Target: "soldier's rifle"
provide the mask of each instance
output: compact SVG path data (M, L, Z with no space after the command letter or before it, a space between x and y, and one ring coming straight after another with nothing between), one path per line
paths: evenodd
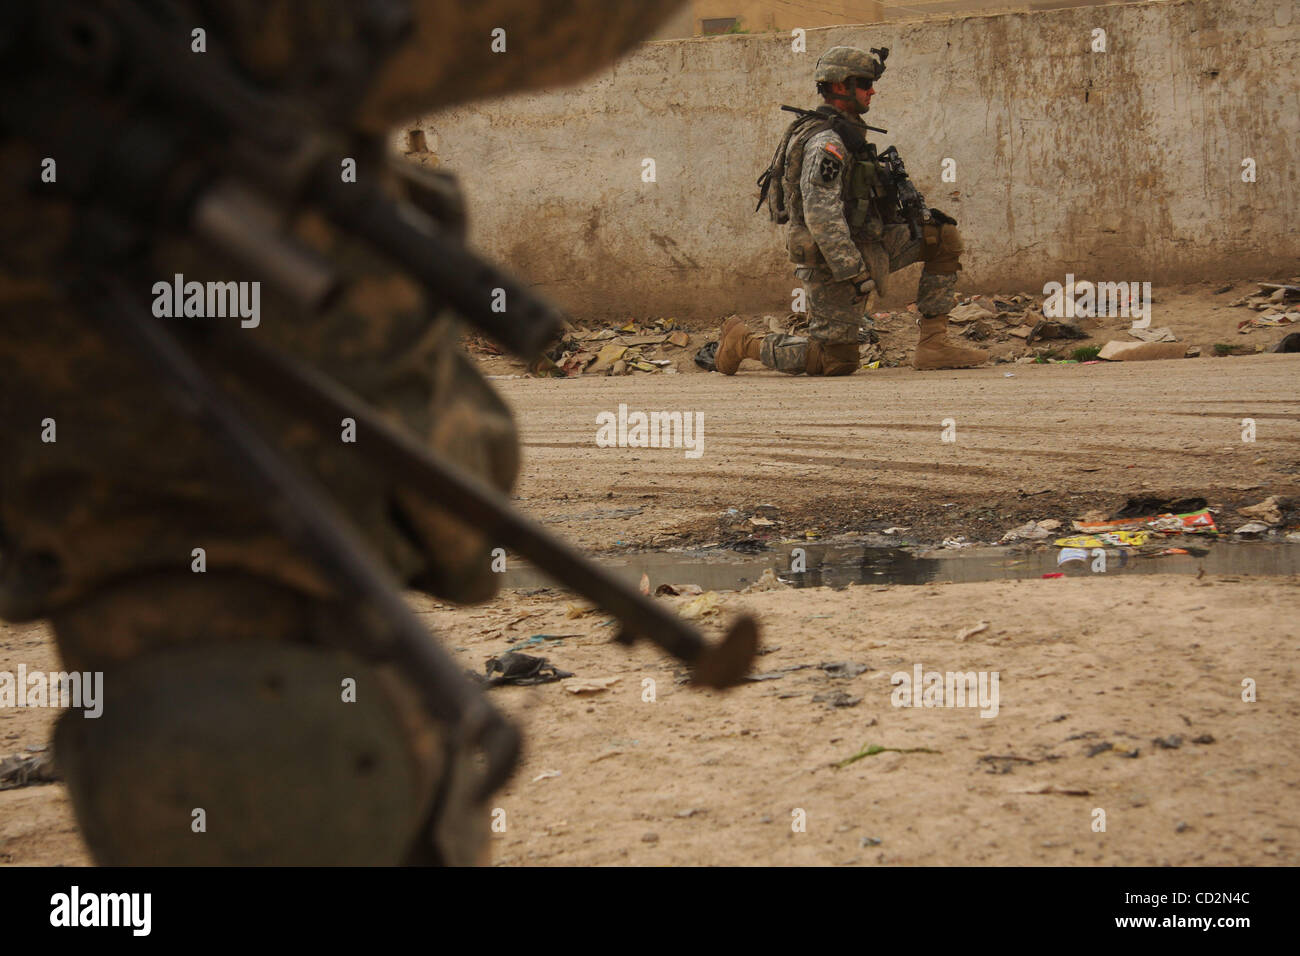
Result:
M618 617L625 644L642 635L692 667L694 680L716 688L734 685L747 672L757 647L756 623L741 616L718 645L708 645L694 628L517 514L504 496L414 441L336 383L244 333L191 322L169 328L149 313L136 290L151 287L139 268L169 236L193 236L218 255L243 263L309 314L325 309L339 292L339 278L331 263L292 238L283 227L291 214L315 209L352 236L360 237L429 290L433 305L445 303L513 353L532 359L561 329L560 313L521 283L464 247L461 231L389 200L368 178L344 183L339 169L347 156L373 171L383 157L355 155L357 147L295 101L262 94L229 68L211 36L207 54L190 53L190 27L169 0L48 0L43 5L11 4L0 12L0 136L20 136L59 160L57 182L33 186L49 197L72 201L80 213L65 284L108 334L146 358L227 446L242 477L268 497L267 510L287 537L309 554L345 596L383 623L377 644L352 650L397 662L420 687L432 712L452 723L489 758L482 790L489 793L507 777L518 759L518 734L470 683L405 605L397 582L322 487L271 443L202 367L212 361L329 434L343 417L353 417L369 443L368 459L535 563L541 570ZM350 116L380 60L398 42L409 24L404 0L369 0L358 4L361 30L351 56L321 56L322 101L333 116ZM435 189L424 192L425 209L454 214L453 201ZM502 289L509 308L498 313Z

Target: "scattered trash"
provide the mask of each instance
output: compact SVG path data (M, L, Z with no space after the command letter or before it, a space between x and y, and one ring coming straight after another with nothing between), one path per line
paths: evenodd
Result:
M1064 578L1065 576L1063 572L1055 572L1051 573L1045 573L1040 576L1044 579L1049 579Z
M44 748L37 752L26 754L15 754L0 759L0 791L20 788L40 783L56 782L62 779L54 766L53 755Z
M868 836L861 837L859 842L860 848L864 848L872 846L877 846L881 845L883 841L882 839Z
M1294 313L1287 313L1271 312L1264 314L1256 315L1239 323L1237 327L1239 334L1247 334L1257 328L1269 328L1290 325L1300 320L1300 314Z
M1058 566L1071 561L1086 561L1088 558L1088 552L1084 549L1072 547L1067 547L1062 549L1058 555L1057 562Z
M716 355L719 345L718 341L713 341L706 344L698 350L693 359L695 364L702 369L708 372L716 371Z
M1109 361L1137 361L1185 358L1186 346L1182 343L1156 342L1148 343L1111 340L1098 352L1098 358Z
M1154 329L1146 328L1131 328L1127 330L1128 334L1144 342L1152 343L1169 342L1176 342L1177 340L1171 329L1164 327Z
M688 604L679 612L681 617L687 619L697 619L718 612L719 596L715 591L708 591L702 593Z
M824 671L828 677L844 679L855 677L869 670L869 665L846 662L822 663L817 666Z
M1032 327L1026 342L1028 344L1041 340L1085 339L1089 337L1088 333L1073 322L1052 320L1040 318Z
M1138 518L1168 514L1189 514L1201 511L1207 507L1207 499L1198 497L1175 499L1167 499L1151 496L1136 496L1126 500L1125 505L1111 516L1113 519L1126 518Z
M531 780L534 782L538 782L547 779L557 778L562 775L560 770L544 770Z
M941 544L942 548L953 549L958 549L971 547L973 543L967 540L964 534L945 538Z
M1154 534L1150 530L1140 531L1119 531L1090 535L1073 536L1057 539L1052 544L1062 548L1083 548L1087 549L1111 547L1138 547L1147 543Z
M1086 752L1086 756L1090 758L1105 752L1113 750L1113 744L1109 742L1103 742L1089 747Z
M1213 515L1203 504L1204 499L1188 499L1193 503L1200 502L1202 506L1198 510L1181 513L1164 513L1142 516L1130 516L1132 511L1128 505L1118 513L1119 517L1104 521L1094 521L1076 520L1071 523L1075 531L1109 534L1132 531L1150 531L1168 535L1175 534L1218 534ZM1093 547L1098 545L1079 544L1075 547ZM1136 540L1135 544L1145 543Z
M1250 536L1265 533L1270 530L1270 526L1262 522L1250 522L1235 529L1234 534Z
M700 586L692 584L669 584L665 583L660 585L655 592L655 596L665 596L698 595L703 593L703 589Z
M757 581L744 589L742 593L748 593L766 591L780 588L785 586L783 582L777 577L775 571L771 568L766 568Z
M590 365L588 372L597 373L612 368L615 362L623 358L628 350L625 345L610 344L601 348L597 354L594 363Z
M524 686L548 683L571 677L572 673L559 670L544 657L534 657L517 652L509 652L499 657L489 658L485 665L485 674L483 679L488 687L507 685ZM499 676L491 676L499 672Z
M993 318L998 314L977 303L973 303L954 307L949 313L949 322L957 324L967 323L978 319Z
M769 527L774 526L775 522L766 518L755 516L749 518L749 523L756 527Z
M563 688L573 694L592 693L603 691L608 689L622 679L619 675L612 677L586 678L572 678L560 682Z
M1041 521L1030 521L1025 524L1005 533L999 541L1008 542L1020 540L1041 540L1046 538L1054 531L1060 529L1060 522L1055 520L1045 520Z
M1030 795L1055 795L1088 796L1092 794L1089 790L1080 788L1061 787L1051 784L1043 784L1027 788L1017 789L1009 792Z
M563 646L563 638L579 636L575 635L561 635L535 634L525 639L516 641L509 645L508 650L512 652L524 648L541 648L549 646Z
M1156 738L1152 741L1158 749L1179 749L1183 741L1181 736L1177 735L1173 735L1166 738Z
M1271 526L1282 525L1283 517L1278 496L1273 495L1255 505L1238 509L1239 514L1248 518L1252 518Z
M988 629L990 625L988 621L981 620L976 624L971 627L962 629L957 632L956 637L956 641L963 641L972 636Z
M649 596L650 591L650 585L648 573L643 573L640 580L638 589L641 594Z
M885 529L880 533L887 535L891 535L900 532L910 530L910 527L894 526Z

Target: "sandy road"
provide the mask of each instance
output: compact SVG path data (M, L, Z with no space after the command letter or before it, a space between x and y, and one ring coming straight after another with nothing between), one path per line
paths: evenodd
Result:
M463 665L475 669L522 639L553 635L534 651L582 677L618 677L612 689L581 698L556 685L492 691L493 700L523 726L528 744L521 770L494 801L510 823L493 841L500 864L1296 864L1297 752L1294 694L1298 578L1108 576L1079 580L793 590L723 595L720 610L700 622L712 637L744 605L761 616L765 648L758 670L785 674L722 694L683 687L683 672L651 648L615 646L605 614L573 614L564 593L507 591L479 608L451 608L413 595L416 608ZM718 513L772 503L773 537L911 525L913 539L936 540L954 532L989 541L1027 517L1071 517L1090 507L1112 507L1131 494L1200 495L1230 511L1271 494L1295 494L1300 476L1300 412L1294 355L1089 366L1007 365L962 372L877 371L839 380L791 379L767 373L498 381L518 416L525 454L519 505L592 551L725 540ZM86 864L62 784L0 792L0 864ZM986 719L970 708L910 709L892 706L891 677L916 667L1001 674L999 715ZM596 415L624 403L632 410L700 412L704 419L703 455L690 460L683 449L597 448ZM54 669L57 657L46 625L0 625L0 668ZM54 711L0 714L1 753L45 744ZM828 676L820 665L844 660L867 668L847 680ZM835 769L867 745L891 748ZM964 641L955 634L983 619L991 626ZM956 420L956 442L940 440L944 418ZM1242 442L1242 418L1255 420L1256 442ZM1258 683L1258 701L1241 699L1244 678ZM1098 809L1106 812L1108 830L1094 829Z
M777 536L910 526L919 540L940 540L949 533L987 541L1029 518L1072 518L1089 508L1118 506L1129 495L1206 496L1213 505L1253 504L1267 495L1300 492L1300 402L1295 355L1262 356L1081 366L1003 365L964 371L919 373L906 368L866 371L845 379L789 378L750 363L734 378L702 373L556 379L503 379L496 382L519 418L525 465L518 490L520 506L590 550L725 540L717 516L731 507L777 506ZM598 448L596 415L617 411L621 402L630 410L698 412L703 415L703 454L691 460L681 448ZM1242 442L1244 417L1255 420L1255 442ZM954 420L956 441L942 441L944 419Z

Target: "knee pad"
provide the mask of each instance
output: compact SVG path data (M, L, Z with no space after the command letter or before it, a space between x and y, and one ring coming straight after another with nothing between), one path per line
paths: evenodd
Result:
M808 373L813 375L838 376L853 374L859 366L860 354L858 345L854 343L826 343L814 342L810 349Z
M176 647L137 658L104 671L101 716L93 719L71 710L60 718L53 744L87 845L100 865L393 865L404 861L429 815L435 777L445 768L419 760L407 742L407 730L376 669L343 652L268 642Z
M103 672L100 716L92 719L73 709L59 719L54 749L87 844L98 863L106 865L391 865L406 862L477 863L488 845L487 814L471 795L479 776L451 735L453 729L429 716L415 687L392 669L339 648L355 647L367 624L348 609L259 578L210 570L203 574L156 574L119 582L52 616L61 654L70 669Z
M960 256L964 249L964 244L957 226L945 223L932 223L924 227L925 250L924 259L927 271L940 274L953 273L961 270Z

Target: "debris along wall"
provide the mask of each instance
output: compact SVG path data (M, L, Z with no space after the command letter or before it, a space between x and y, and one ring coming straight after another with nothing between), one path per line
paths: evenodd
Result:
M811 74L818 55L831 45L887 46L892 50L868 120L891 131L877 145L896 144L927 201L958 218L967 244L965 282L993 289L1034 289L1073 272L1079 279L1162 282L1195 278L1295 273L1300 241L1294 218L1300 203L1300 98L1295 64L1300 61L1300 16L1294 0L1159 0L1153 3L807 30L807 52L795 52L786 33L653 42L579 88L506 99L422 118L394 138L400 152L457 171L471 202L471 239L583 319L656 314L702 319L737 312L786 311L794 282L778 228L754 210L757 179L790 117L779 105L816 105ZM915 294L915 266L894 283L904 297ZM954 160L955 182L940 181L943 160Z

